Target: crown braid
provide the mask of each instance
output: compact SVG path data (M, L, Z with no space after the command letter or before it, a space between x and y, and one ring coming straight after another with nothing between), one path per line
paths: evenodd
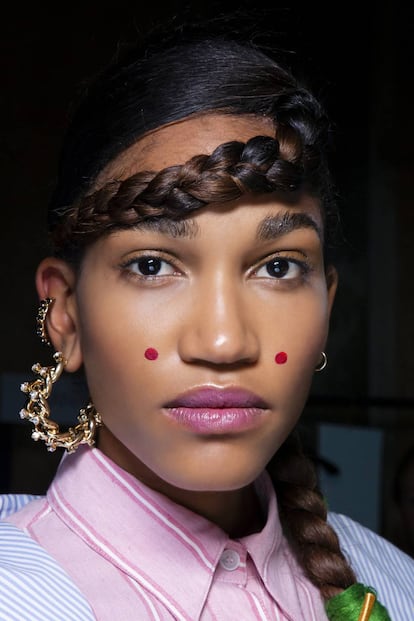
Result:
M134 174L126 179L110 181L101 188L76 201L71 208L65 209L59 225L53 230L53 241L56 253L66 257L65 247L72 245L82 249L99 237L112 231L137 225L144 220L163 217L177 220L210 203L219 203L234 200L247 193L260 194L276 193L288 198L304 190L311 174L309 160L302 157L302 146L295 133L284 128L280 137L256 136L245 142L233 141L221 144L209 155L196 155L183 164L167 167L158 172L145 171Z

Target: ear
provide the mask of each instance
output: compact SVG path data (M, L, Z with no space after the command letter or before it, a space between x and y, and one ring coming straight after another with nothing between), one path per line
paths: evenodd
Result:
M37 269L36 276L36 286L38 294L41 299L47 297L53 298L53 303L50 307L46 319L46 330L49 338L56 350L62 352L67 361L65 370L71 372L77 371L82 363L82 358L79 335L77 306L75 293L76 275L74 269L66 262L54 257L48 257L41 262Z
M328 294L328 302L329 316L330 316L332 309L337 289L338 281L338 273L336 269L333 265L328 265L326 271L326 279Z

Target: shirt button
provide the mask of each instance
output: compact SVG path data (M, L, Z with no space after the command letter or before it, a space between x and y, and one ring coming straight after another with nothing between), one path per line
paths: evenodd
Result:
M237 551L230 549L226 549L222 554L219 562L222 568L228 571L232 571L238 568L240 563L240 557Z

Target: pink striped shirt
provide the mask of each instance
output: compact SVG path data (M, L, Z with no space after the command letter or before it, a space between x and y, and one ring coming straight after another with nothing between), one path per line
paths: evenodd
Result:
M238 620L277 621L323 621L327 619L319 592L304 576L294 559L281 532L275 495L268 475L264 473L256 483L258 493L267 513L267 523L261 532L234 540L214 524L145 486L115 464L96 448L81 447L75 454L65 455L45 498L33 501L7 519L24 530L37 541L60 563L89 601L96 617L99 621L130 620L172 621L231 621Z

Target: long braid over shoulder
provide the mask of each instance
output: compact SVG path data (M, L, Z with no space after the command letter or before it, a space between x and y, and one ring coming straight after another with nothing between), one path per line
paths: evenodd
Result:
M268 470L275 488L282 527L293 552L307 577L319 590L325 602L325 610L330 621L359 621L363 618L372 621L391 621L388 611L376 597L376 590L359 582L341 549L337 534L327 521L327 508L318 486L316 471L314 464L303 452L297 431L293 431L268 464Z
M340 548L338 537L327 521L327 510L325 502L318 488L316 472L313 463L303 452L297 435L294 431L276 453L268 467L277 495L280 517L284 531L299 562L309 579L321 592L322 596L326 600L352 585L356 582L356 578Z

